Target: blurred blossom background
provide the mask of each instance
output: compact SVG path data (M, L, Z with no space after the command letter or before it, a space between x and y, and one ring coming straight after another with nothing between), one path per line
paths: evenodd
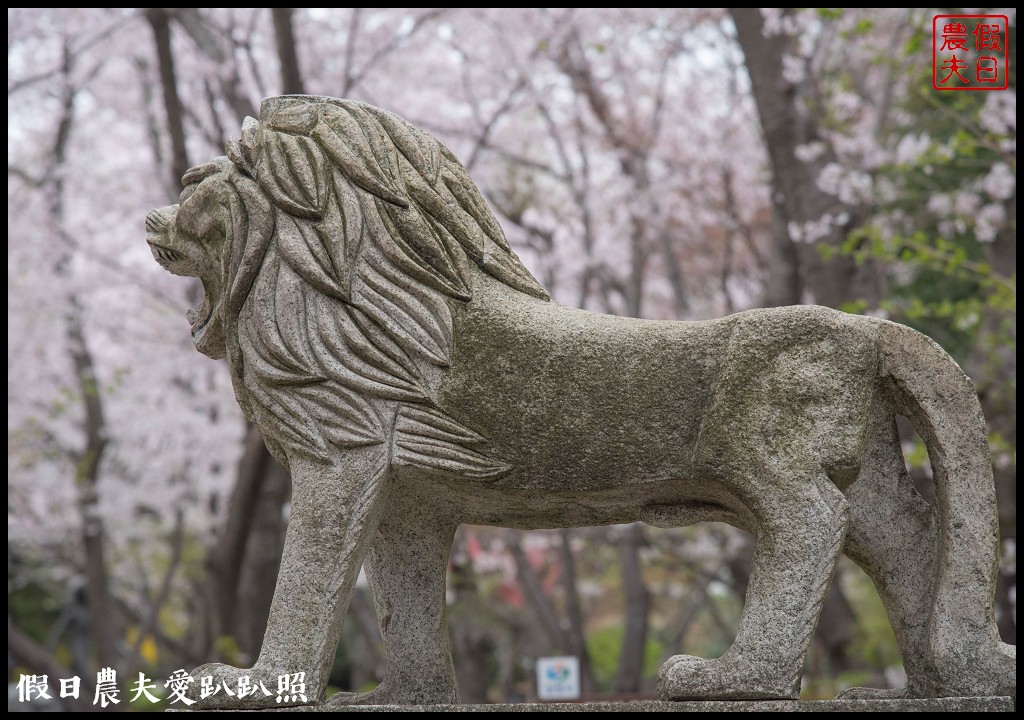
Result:
M893 319L927 332L959 361L977 385L988 421L999 496L1003 559L996 599L1003 638L1015 644L1016 308L1016 203L1015 9L980 11L1009 15L1009 90L951 93L932 89L932 19L938 9L41 9L8 9L8 670L12 688L22 674L47 674L54 697L61 677L82 676L81 700L54 700L67 709L90 708L98 669L114 667L124 695L140 671L162 684L172 672L218 659L248 667L260 647L288 517L289 479L244 420L233 398L226 366L194 351L184 313L202 291L158 267L144 242L146 211L175 201L185 169L221 153L265 95L308 93L359 99L396 112L439 138L461 159L492 205L518 254L560 303L599 312L660 319L701 320L755 307L813 302ZM729 647L742 609L752 543L745 533L715 523L668 531L638 525L530 532L462 527L450 559L448 611L463 702L496 702L534 698L534 660L549 655L577 655L586 699L653 697L658 664L673 653L716 656ZM844 558L824 606L804 681L804 698L828 697L851 685L900 686L902 662L880 602L867 576ZM367 690L381 678L383 659L372 602L362 585L351 604L331 683L338 689ZM923 495L931 495L924 444L904 427L904 456Z

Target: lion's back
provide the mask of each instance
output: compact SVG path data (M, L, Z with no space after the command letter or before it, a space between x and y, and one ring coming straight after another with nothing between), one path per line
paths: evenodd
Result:
M873 389L878 322L824 308L805 306L748 311L717 320L700 322L657 322L601 315L532 300L502 297L476 304L456 318L456 339L451 370L441 387L440 404L455 417L475 418L477 428L514 467L510 484L542 487L556 477L582 490L612 487L640 474L654 480L695 474L699 439L765 433L782 415L802 425L831 424L834 441L846 448L860 431Z
M514 461L510 483L541 486L555 476L590 489L614 485L641 471L653 478L685 473L703 414L721 372L730 330L728 320L693 323L647 321L595 314L523 298L505 298L498 304L481 303L456 317L453 364L441 387L440 404L455 417L472 417L480 426L473 428L492 441L497 452Z

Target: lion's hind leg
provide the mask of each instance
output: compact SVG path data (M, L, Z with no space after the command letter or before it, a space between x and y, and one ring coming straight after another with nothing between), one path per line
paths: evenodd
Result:
M999 527L988 430L974 385L953 360L930 339L904 326L884 322L880 327L880 381L893 410L908 418L927 446L935 484L934 506L939 530L929 622L927 658L934 696L1016 696L1016 648L1001 642L995 619L995 582L999 561Z
M928 621L933 599L933 589L938 549L938 527L935 509L919 495L906 469L893 416L884 405L879 405L869 427L867 447L859 478L845 491L852 511L845 551L871 578L885 607L902 655L908 682L907 688L888 690L868 688L853 688L840 694L845 698L926 697L933 694L928 658Z
M801 671L827 587L844 540L848 516L847 501L824 474L789 478L775 476L762 483L733 486L749 509L760 519L751 575L740 625L734 644L722 657L708 660L682 655L671 657L659 671L659 695L668 700L707 699L794 699L799 696Z
M990 652L975 659L971 673L964 673L962 687L950 681L950 674L941 672L941 660L930 637L932 623L944 622L934 611L936 575L939 571L940 540L939 519L937 509L921 497L906 469L892 409L883 402L875 408L869 429L866 452L859 477L845 492L851 507L851 518L845 551L871 578L885 607L900 649L907 677L907 687L893 690L853 688L842 693L843 698L933 697L963 694L998 694L1003 688L985 687L985 679L1015 676L1015 647L999 644Z

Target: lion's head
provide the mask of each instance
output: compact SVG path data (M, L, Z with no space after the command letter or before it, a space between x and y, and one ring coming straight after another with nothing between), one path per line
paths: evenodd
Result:
M430 368L446 368L451 355L451 302L471 299L473 267L524 293L547 300L547 295L510 249L499 226L466 171L450 151L397 116L361 103L320 97L290 96L264 100L259 121L247 117L240 140L228 143L227 156L188 171L179 205L154 210L147 218L148 240L155 258L170 272L201 278L205 301L188 315L197 349L213 358L228 356L239 401L250 417L271 424L280 443L322 455L328 445L379 443L381 432L371 399L431 404Z
M203 301L187 313L196 347L207 356L220 359L225 356L224 327L222 312L222 288L224 280L223 254L232 229L231 194L235 193L234 182L237 169L225 157L212 163L192 169L182 180L185 187L178 204L159 208L150 212L146 218L147 240L154 258L172 274L200 278L204 293Z

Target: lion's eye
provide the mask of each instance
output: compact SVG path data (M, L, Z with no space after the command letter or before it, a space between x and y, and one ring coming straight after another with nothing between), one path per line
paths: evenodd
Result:
M219 213L204 212L202 197L198 196L189 201L181 204L177 217L177 226L179 231L194 241L202 243L219 242L223 241L226 235L226 225Z

